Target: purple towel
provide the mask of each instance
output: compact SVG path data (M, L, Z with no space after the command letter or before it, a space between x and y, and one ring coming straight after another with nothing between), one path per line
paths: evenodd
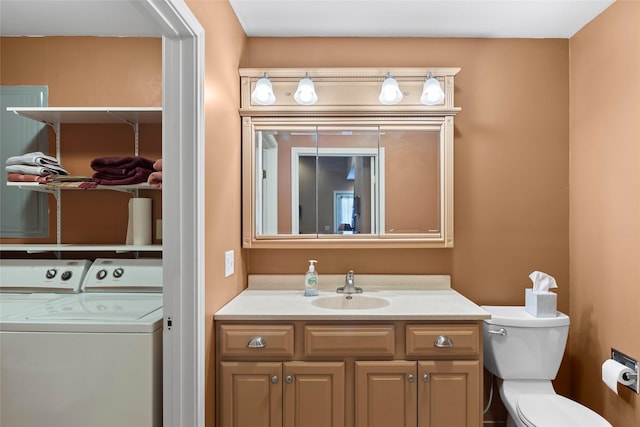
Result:
M121 170L131 170L138 167L154 171L153 166L154 162L148 159L139 156L121 157L117 156L115 157L103 157L94 159L91 163L91 168L97 172L106 172L116 174Z
M100 172L96 172L93 176L93 181L100 185L126 185L137 184L146 182L153 170L138 167L128 171L126 174L112 174Z
M154 171L153 166L154 161L138 156L131 157L105 157L94 159L91 163L91 168L97 172L93 176L93 181L100 185L126 185L137 184L146 182L150 174Z

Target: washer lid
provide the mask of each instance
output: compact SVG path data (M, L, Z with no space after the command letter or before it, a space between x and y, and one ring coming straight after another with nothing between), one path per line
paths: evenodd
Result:
M66 297L66 294L44 293L12 294L8 294L0 293L0 321L1 321L14 315L30 311L42 306L47 303Z
M150 314L162 309L163 299L162 294L82 294L53 302L23 315L23 319L29 321L43 321L47 322L64 321L81 322L85 321L114 322L134 322L141 321Z
M573 427L578 426L601 427L613 427L605 419L590 409L562 396L555 394L521 394L518 399L517 408L518 417L528 426L541 427Z
M492 318L484 321L489 324L505 326L528 327L550 327L565 326L569 325L570 321L569 317L563 313L557 312L557 317L537 317L532 315L526 311L524 306L480 306L491 314Z

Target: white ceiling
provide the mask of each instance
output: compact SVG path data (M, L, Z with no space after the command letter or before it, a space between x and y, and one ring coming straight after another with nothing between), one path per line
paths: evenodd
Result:
M134 1L112 0L0 0L0 35L5 36L159 36L158 26L139 4Z
M485 38L570 38L586 24L612 4L614 0L229 0L247 36L295 37L314 36L375 37L462 37Z
M615 0L229 0L246 34L250 36L273 36L290 37L313 36L381 37L468 37L491 38L569 38L609 6ZM7 36L29 35L107 35L117 36L138 35L158 36L156 28L136 5L136 1L105 0L0 0L0 35Z

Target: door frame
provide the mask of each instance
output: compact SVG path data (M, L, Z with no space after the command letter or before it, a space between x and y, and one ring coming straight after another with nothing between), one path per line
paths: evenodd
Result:
M163 305L164 321L163 344L163 425L168 426L204 426L205 363L204 326L204 199L204 28L182 0L127 0L140 5L156 23L163 40L163 158L172 159L163 165L163 265L164 297Z

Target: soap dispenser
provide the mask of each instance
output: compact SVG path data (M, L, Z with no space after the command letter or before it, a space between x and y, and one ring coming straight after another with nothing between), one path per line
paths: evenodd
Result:
M314 263L318 262L315 260L309 260L309 266L308 270L305 275L305 285L304 290L305 288L304 296L318 296L318 275L315 269Z

